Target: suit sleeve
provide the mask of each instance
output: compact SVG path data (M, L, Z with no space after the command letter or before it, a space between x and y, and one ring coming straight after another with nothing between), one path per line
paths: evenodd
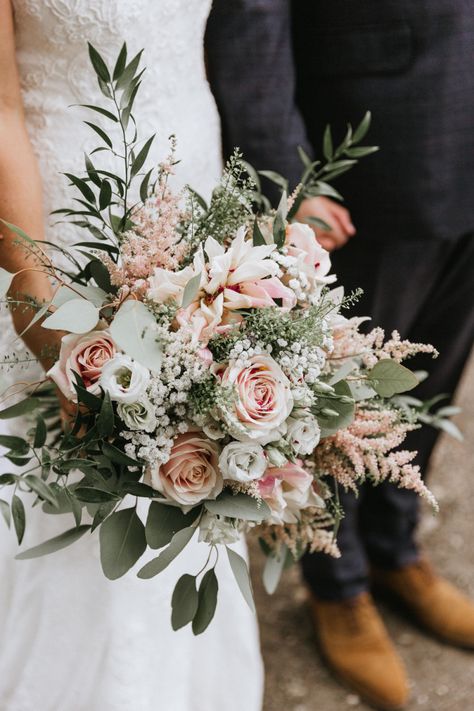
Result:
M241 149L246 160L259 169L275 170L289 179L291 188L296 185L302 173L302 165L297 153L297 146L301 145L310 153L303 122L295 103L295 81L294 62L291 41L290 10L289 0L214 0L206 32L206 47L209 81L221 115L224 153L228 156L236 145Z

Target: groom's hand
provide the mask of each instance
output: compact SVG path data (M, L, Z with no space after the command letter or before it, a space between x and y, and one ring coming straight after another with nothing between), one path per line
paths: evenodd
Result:
M308 217L317 217L327 224L331 230L325 230L308 222L313 229L317 240L326 250L331 251L338 249L344 246L348 241L355 234L356 230L352 223L349 211L336 202L326 197L321 197L308 198L303 201L296 215L296 219L301 222L306 222Z

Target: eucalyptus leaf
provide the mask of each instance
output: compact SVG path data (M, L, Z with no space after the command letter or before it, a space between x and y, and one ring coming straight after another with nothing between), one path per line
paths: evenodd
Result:
M94 286L86 286L79 284L75 284L70 287L66 285L61 286L56 293L52 301L53 306L59 307L70 300L77 299L79 294L99 309L107 299L107 293L98 287Z
M134 507L112 513L101 525L99 534L101 562L104 573L108 579L114 580L122 576L134 565L144 552L146 548L145 530L143 524L138 516Z
M169 545L162 551L158 557L148 562L138 573L138 577L142 579L150 579L163 571L181 552L189 542L196 531L195 527L188 527L177 532L173 537Z
M112 195L112 188L110 184L107 180L103 180L101 186L99 196L99 209L103 210L108 207L111 201Z
M414 374L409 369L393 360L389 359L382 359L368 372L367 376L368 384L382 397L391 397L396 394L412 390L418 385L418 380Z
M316 409L315 414L321 429L321 438L328 437L336 432L349 426L354 419L355 405L349 385L343 379L334 385L334 395L318 395L316 402ZM343 398L342 402L339 398Z
M156 339L156 320L143 302L135 300L127 300L119 309L110 327L110 332L117 345L130 356L154 372L159 372L162 356L161 346Z
M260 522L267 518L270 514L270 510L267 504L263 501L259 501L254 498L243 493L233 494L228 491L224 491L214 500L204 501L205 508L212 513L233 518L251 521Z
M199 292L200 285L201 279L201 272L190 279L187 283L184 290L181 308L187 308L195 299Z
M11 505L11 513L18 542L21 545L24 535L26 522L26 518L24 505L21 499L15 494L14 494L12 498Z
M217 604L218 590L218 580L213 567L205 573L200 584L198 592L198 606L192 622L192 629L194 634L198 635L204 632L208 627L214 616Z
M50 488L43 480L36 476L32 474L27 474L24 478L25 483L29 486L31 490L35 492L42 500L49 502L52 506L56 505L56 498Z
M20 453L26 454L30 448L26 440L20 437L8 435L0 435L0 446L5 447L10 450Z
M96 487L79 486L73 491L78 500L85 503L96 503L100 504L113 501L117 502L120 498L118 496L108 491L100 489Z
M196 577L185 573L179 579L174 589L171 602L172 610L171 622L173 630L176 631L190 623L193 619L198 609L198 593L196 587Z
M91 527L86 524L70 529L40 544L20 553L14 557L18 560L23 560L35 558L50 554L58 551L70 545L80 539Z
M36 245L36 241L31 238L26 232L19 227L5 220L0 218L0 222L7 226L8 229L13 232L32 245Z
M149 507L146 525L146 539L150 548L157 549L161 548L169 543L176 533L184 528L190 527L195 521L199 513L199 509L193 509L186 514L178 507L156 502L152 502Z
M249 571L246 561L237 553L226 545L229 562L234 576L244 598L251 610L255 613L255 607Z
M287 547L283 545L281 550L277 553L272 553L268 555L265 564L262 577L265 590L270 595L274 593L277 587L281 577L285 564L287 550Z
M0 297L4 297L7 293L10 288L12 282L15 274L8 271L0 267Z
M40 398L29 397L5 409L0 411L0 420L10 419L28 414L39 408L42 404Z
M88 300L80 298L75 298L66 302L55 311L52 315L45 319L42 325L43 328L54 330L64 330L72 333L79 334L86 333L94 329L99 320L99 312L96 306Z
M47 427L44 418L40 415L38 415L36 423L33 445L34 448L42 448L46 442L47 434Z
M10 528L11 524L11 519L10 506L8 502L2 499L0 499L0 512L2 515L8 528Z

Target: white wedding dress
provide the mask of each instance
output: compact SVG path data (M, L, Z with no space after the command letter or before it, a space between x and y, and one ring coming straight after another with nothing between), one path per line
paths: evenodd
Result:
M263 678L256 620L244 602L231 573L226 555L218 562L219 602L215 619L204 635L194 638L189 627L174 633L170 623L170 602L173 585L182 573L199 571L208 549L191 542L183 556L152 581L139 580L134 571L112 583L101 573L97 537L88 536L58 554L29 561L14 561L17 546L12 531L0 528L0 711L257 711L261 710ZM69 226L52 227L51 210L71 204L71 191L60 172L80 172L84 150L99 144L82 122L82 110L68 108L70 104L102 102L88 58L86 41L90 41L111 63L126 39L131 55L143 47L147 69L135 109L143 139L158 132L151 160L166 157L168 135L176 133L181 164L176 169L176 184L189 183L206 196L220 175L220 140L218 115L204 74L203 35L211 0L14 0L17 50L28 128L42 171L48 238L65 243L85 239ZM70 516L42 516L38 508L28 510L24 548L74 525ZM8 315L2 317L2 350L10 349L13 337ZM237 548L245 555L243 541ZM9 432L20 426L16 420Z

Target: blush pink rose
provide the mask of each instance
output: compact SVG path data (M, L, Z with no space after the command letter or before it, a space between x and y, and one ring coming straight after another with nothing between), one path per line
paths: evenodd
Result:
M293 408L293 399L289 380L275 360L268 355L255 355L248 360L244 366L231 363L222 373L222 384L235 387L237 395L235 406L235 413L245 431L244 435L238 430L232 433L235 438L245 442L248 438L263 444L273 441L281 436L279 429L288 417Z
M56 384L65 396L70 400L76 401L77 397L73 386L75 382L74 371L81 377L87 390L94 394L99 394L100 390L98 382L101 375L104 364L114 357L117 352L116 345L107 331L103 330L80 335L70 334L63 337L60 350L59 359L49 371L48 375Z
M191 303L188 307L181 309L177 312L176 319L180 327L192 333L195 338L205 346L212 336L217 332L218 328L221 323L223 314L223 296L221 293L219 296L208 303L203 299Z
M325 277L329 272L331 268L330 254L318 242L312 229L309 225L301 223L292 223L287 227L286 236L286 245L288 249L288 254L297 258L302 258L305 264L315 270L317 277Z
M222 490L223 480L218 468L218 449L215 443L204 437L201 432L188 432L177 436L171 451L169 460L150 473L151 486L182 506L192 506L206 499L215 499Z

